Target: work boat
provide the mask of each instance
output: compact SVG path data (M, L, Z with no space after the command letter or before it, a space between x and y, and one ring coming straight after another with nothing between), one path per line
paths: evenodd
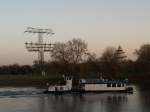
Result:
M44 92L47 93L65 93L73 91L72 90L72 78L70 77L65 77L63 76L66 83L67 84L62 85L62 84L51 85L47 87L49 88Z
M59 84L48 86L48 89L44 92L47 93L71 93L75 92L79 93L96 92L131 92L133 91L133 87L128 85L128 81L127 79L123 80L114 80L100 79L102 78L98 79L79 79L79 84L78 88L74 89L74 87L72 85L72 78L70 77L64 77L64 81L65 79L66 84L62 85Z

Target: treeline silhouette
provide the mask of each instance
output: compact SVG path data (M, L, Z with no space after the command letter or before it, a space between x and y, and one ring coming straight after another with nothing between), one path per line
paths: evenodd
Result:
M118 48L112 47L107 47L103 52L101 56L98 56L94 53L89 52L86 42L80 39L73 39L68 41L65 43L59 42L58 41L54 47L52 52L50 53L51 55L50 61L46 62L42 65L42 69L46 72L46 75L48 75L52 76L58 74L68 74L72 75L77 74L80 76L84 76L84 77L88 76L92 76L96 75L105 77L113 79L114 78L126 78L137 79L135 78L142 79L140 78L148 79L150 75L150 45L148 44L142 45L139 49L135 50L134 55L136 55L136 59L134 61L129 59L121 46L118 46ZM39 61L34 61L33 65L17 65L19 64L1 66L0 69L0 74L3 75L31 75L35 74L40 75L41 71L41 65L37 62Z

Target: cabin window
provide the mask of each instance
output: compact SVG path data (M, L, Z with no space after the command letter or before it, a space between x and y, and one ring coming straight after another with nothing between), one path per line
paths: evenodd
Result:
M55 87L55 91L58 91L58 89L59 88Z
M120 82L118 85L117 83L117 87L121 87L121 86Z
M60 87L60 90L63 90L63 87Z
M111 87L111 84L109 83L108 82L107 87Z
M116 86L115 82L113 85L112 83L112 87L116 87Z
M71 77L67 77L67 80L71 80Z

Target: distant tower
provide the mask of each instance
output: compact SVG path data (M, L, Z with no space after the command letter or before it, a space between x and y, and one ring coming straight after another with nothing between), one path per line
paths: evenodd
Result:
M51 30L53 29L43 29L28 27L26 31L25 32L25 33L29 33L38 34L38 42L36 43L31 42L27 42L25 43L26 49L30 52L38 52L38 60L39 64L41 67L41 72L43 76L45 73L43 69L44 59L44 52L48 52L52 51L53 45L55 44L47 43L43 43L43 35L45 34L50 35L54 35L53 31Z

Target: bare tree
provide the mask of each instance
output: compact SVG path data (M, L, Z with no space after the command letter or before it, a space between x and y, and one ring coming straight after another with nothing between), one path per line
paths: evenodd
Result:
M51 55L53 60L56 61L62 62L65 63L69 63L68 54L68 49L66 44L64 43L57 42L53 49L53 50Z
M73 81L73 85L78 86L78 81L79 77L78 74L79 76L78 71L79 73L80 69L79 65L82 61L83 63L84 57L87 53L87 45L83 40L79 39L73 39L65 43L56 43L56 46L55 44L52 54L53 61L54 60L58 62L62 62L62 66L64 67L64 71L65 69L67 73L68 72L72 75L74 76Z
M74 64L78 64L82 62L87 51L87 45L83 40L79 39L73 39L65 43L59 43L59 42L55 45L52 53L52 57L54 60L66 63Z
M67 42L66 44L68 49L68 56L70 63L77 64L81 63L82 62L87 51L87 45L83 40L79 39L72 39L72 40Z

